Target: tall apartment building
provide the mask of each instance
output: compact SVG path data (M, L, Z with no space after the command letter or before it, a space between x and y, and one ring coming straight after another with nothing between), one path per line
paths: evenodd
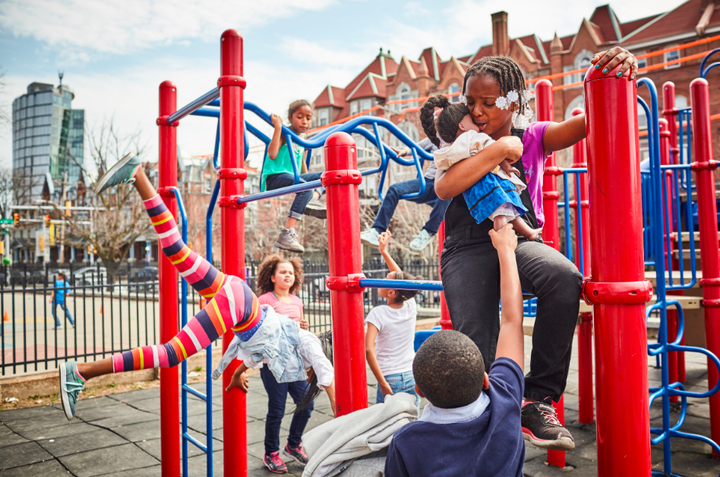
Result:
M76 184L80 178L81 167L84 163L84 110L72 109L73 91L61 82L60 86L36 82L30 84L27 88L27 93L15 99L12 106L13 140L13 176L22 179L21 191L17 195L20 201L30 203L41 198L43 188L47 181L53 181L56 186L66 180L70 184ZM50 185L49 190L54 190L58 195L62 188Z

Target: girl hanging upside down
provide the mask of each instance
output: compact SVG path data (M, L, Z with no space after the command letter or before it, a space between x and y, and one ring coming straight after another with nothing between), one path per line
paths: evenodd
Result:
M166 344L140 347L96 362L80 363L69 361L60 365L60 396L67 419L73 419L78 397L87 379L107 374L159 367L173 367L205 348L229 330L234 331L239 355L247 356L251 364L238 366L228 390L236 385L247 393L248 381L245 372L251 366L260 366L264 361L278 383L307 379L308 374L313 375L313 381L326 390L334 412L335 408L334 383L332 365L323 352L324 345L316 336L300 336L298 323L290 320L287 316L278 314L269 305L260 305L257 298L245 281L238 277L224 274L189 248L182 240L174 218L145 174L138 159L128 154L99 179L95 189L98 194L110 187L121 184L133 184L142 198L158 237L163 252L192 287L203 297L209 301L206 307L198 312L177 335Z
M429 98L421 110L421 119L424 130L429 139L440 148L434 154L436 167L441 171L446 171L455 164L473 156L495 141L486 134L482 133L474 123L467 106L461 103L451 103L445 95L437 95ZM530 240L535 240L542 229L532 229L521 217L528 209L522 204L520 193L527 188L519 177L519 171L506 159L490 173L481 178L473 187L462 192L472 216L478 224L489 218L494 221L494 230L500 230L509 222L513 224L514 230ZM527 105L527 100L524 104L525 110L532 118L532 112ZM515 102L520 102L518 97Z

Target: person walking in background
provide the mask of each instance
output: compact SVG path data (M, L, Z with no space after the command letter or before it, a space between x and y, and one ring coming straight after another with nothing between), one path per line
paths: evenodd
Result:
M429 219L409 245L412 250L421 251L431 242L433 236L436 235L441 224L450 201L439 199L434 190L434 182L437 169L433 161L423 175L426 183L426 188L424 193L418 197L406 200L420 204L426 204L433 203ZM420 192L421 188L421 181L419 177L412 180L395 183L389 187L372 226L361 233L361 240L364 244L377 247L380 235L387 230L399 201L403 195ZM417 144L426 151L432 153L438 149L427 137ZM407 148L396 151L400 157L410 154L410 150Z
M55 320L55 329L62 328L62 324L57 314L57 307L60 306L62 308L66 318L74 328L75 323L67 305L66 295L72 294L71 293L70 285L65 280L65 273L59 272L54 283L54 288L51 294L50 301L52 305L52 313Z

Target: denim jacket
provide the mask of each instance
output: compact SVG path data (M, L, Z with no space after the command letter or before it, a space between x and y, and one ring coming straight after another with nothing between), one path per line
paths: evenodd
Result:
M243 341L236 335L212 375L212 379L217 380L233 359L237 358L245 361L248 368L257 368L262 367L263 361L279 383L300 381L308 378L298 348L300 343L299 332L299 324L286 316L276 313L270 305L261 305L265 314L262 324L251 338L247 341Z

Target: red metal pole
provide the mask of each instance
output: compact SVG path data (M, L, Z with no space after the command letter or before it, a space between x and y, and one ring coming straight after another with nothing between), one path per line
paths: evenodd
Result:
M596 372L600 378L596 382L598 475L605 477L634 476L649 476L651 471L648 396L647 335L645 323L645 304L650 298L652 290L644 275L639 147L637 116L637 89L635 81L628 81L628 72L620 79L615 78L615 70L606 75L592 67L585 79L587 148L590 183L590 229L592 248L592 279L584 284L584 296L594 305Z
M179 367L160 368L160 386L161 464L163 477L179 477L181 473L179 392ZM159 117L157 123L159 127L159 169L158 188L177 187L177 123L169 125L166 118L177 110L177 90L175 84L170 81L164 81L159 88ZM160 328L160 340L164 343L169 342L178 332L178 274L170 260L163 254L159 252L159 292L162 297L159 306ZM163 195L163 200L167 208L177 219L177 203L173 195Z
M671 152L669 126L667 119L659 119L660 143L661 165L669 165ZM663 235L667 241L667 230L672 234L673 214L672 185L672 171L666 171L665 176L665 186L666 190L663 208L667 208L667 228ZM677 337L679 322L679 318L677 310L673 308L667 310L667 330L668 342L673 342ZM669 382L672 383L678 382L679 376L678 366L679 364L679 352L670 352L668 355L668 362ZM675 248L671 240L671 250L664 249L664 254L666 266L666 270L670 269L669 265L674 261L672 252ZM670 396L670 402L679 402L679 396ZM678 234L678 240L682 240L681 234Z
M444 292L440 292L441 308L441 317L439 321L442 330L453 330L452 323L444 294ZM445 224L443 220L438 231L438 263L439 279L441 279L441 257L444 249L445 231Z
M330 276L327 281L331 294L332 322L337 413L340 416L368 407L367 383L364 338L364 315L362 290L358 282L362 275L358 184L363 180L357 168L357 154L355 142L349 134L339 131L329 136L325 144L325 171L322 176L322 183L327 189L327 214L329 269Z
M720 357L720 250L718 246L718 225L714 171L718 165L713 159L713 149L710 110L709 85L705 79L697 78L691 82L690 88L691 92L693 143L695 161L691 167L696 173L696 179L701 255L701 265L703 276L700 283L703 288L703 297L702 304L705 311L706 349ZM710 414L711 438L716 442L720 442L720 392L710 396ZM718 370L710 360L708 360L708 385L711 390L718 382ZM713 452L713 458L720 460L720 456Z
M243 94L245 83L243 77L243 38L236 30L228 29L221 35L221 75L217 82L220 92L220 113L221 143L220 147L221 169L218 173L221 181L221 197L225 199L221 204L222 272L226 274L245 278L245 255L244 210L235 206L236 202L226 199L242 195L244 191L244 175L240 171L243 167L244 142L243 129ZM223 392L223 438L224 442L223 459L225 476L242 477L247 476L246 394L236 387L228 392ZM233 373L240 363L236 360L223 372L223 388L229 386ZM223 351L226 350L233 338L232 330L223 335Z
M579 419L581 423L588 424L594 421L593 362L592 339L593 318L591 313L581 313L578 328ZM591 272L591 261L589 223L589 210L587 174L576 174L576 180L579 184L580 197L575 197L575 257L576 265L584 277L589 277ZM587 168L586 149L586 141L583 140L573 145L573 161L572 168ZM582 237L582 270L580 263L580 243L578 237ZM573 116L585 113L582 109L577 108L572 111ZM580 221L582 225L582 231L578 226ZM575 188L576 195L579 188Z
M543 181L543 208L545 221L543 227L542 236L545 243L558 251L560 243L559 236L558 200L560 195L557 189L557 175L563 173L556 165L554 152L546 159ZM539 80L536 85L536 108L538 121L554 121L554 112L552 83L547 80ZM566 464L565 452L548 450L548 464L564 468ZM564 425L564 400L562 396L554 406L558 416L558 420Z
M667 82L663 84L663 114L668 126L668 133L670 154L666 161L662 164L677 164L679 160L678 127L677 121L678 113L676 106L675 86L673 82ZM684 352L672 352L676 356L670 361L676 363L677 369L677 381L682 382L686 381L685 358ZM677 336L678 317L677 310L668 310L668 325L674 325L674 331L669 329L669 339ZM668 294L684 295L683 291L668 292ZM679 261L675 258L671 258L675 266L679 266ZM674 396L670 400L677 403L678 397ZM678 233L678 241L682 240L681 234ZM665 151L665 146L661 146L661 151ZM680 344L685 344L684 336ZM669 197L672 197L672 192L669 192ZM669 382L673 382L672 375Z

